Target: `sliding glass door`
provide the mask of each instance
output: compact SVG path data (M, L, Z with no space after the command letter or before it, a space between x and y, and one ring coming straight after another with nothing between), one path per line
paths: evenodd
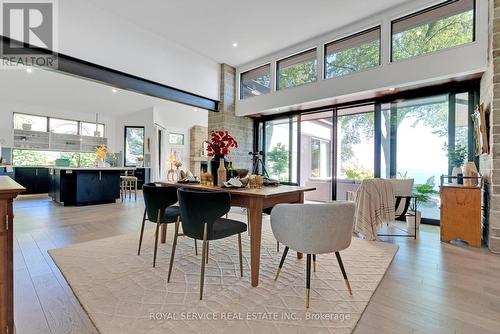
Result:
M258 136L259 148L264 151L264 162L271 178L279 179L282 183L297 184L317 189L304 195L307 201L324 201L349 199L349 195L357 190L362 180L376 177L389 178L414 178L414 193L427 192L418 205L425 222L437 223L439 219L439 198L438 193L440 176L450 174L452 165L447 156L450 149L468 150L468 160L474 160L471 117L477 96L474 90L441 94L410 99L400 99L382 103L376 102L368 104L340 107L261 121L257 128L259 132Z

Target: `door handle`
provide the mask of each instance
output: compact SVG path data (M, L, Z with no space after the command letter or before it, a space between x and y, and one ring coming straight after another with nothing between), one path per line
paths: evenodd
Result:
M103 172L99 171L99 181L102 181L102 173Z
M38 169L35 169L35 175L38 176Z

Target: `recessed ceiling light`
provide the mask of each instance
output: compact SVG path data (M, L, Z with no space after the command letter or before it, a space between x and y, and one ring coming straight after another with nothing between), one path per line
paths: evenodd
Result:
M395 91L396 88L392 87L387 90L391 91Z
M117 91L117 89L113 88L112 91L114 93L118 92Z
M27 69L26 67L26 72L28 73L32 73L33 72L32 68L28 67Z
M238 45L238 43L234 42L232 44L233 47L237 47Z

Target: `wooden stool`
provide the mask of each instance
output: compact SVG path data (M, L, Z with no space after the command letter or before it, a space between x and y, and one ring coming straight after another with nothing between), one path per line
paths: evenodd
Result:
M129 195L129 199L131 198L132 190L134 190L135 201L136 199L137 201L137 190L138 178L134 176L129 176L125 175L127 176L120 176L121 184L120 191L122 202L127 195L127 190Z

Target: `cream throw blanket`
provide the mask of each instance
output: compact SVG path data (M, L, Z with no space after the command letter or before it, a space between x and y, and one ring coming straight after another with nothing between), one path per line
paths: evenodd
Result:
M378 226L384 222L393 221L395 216L395 197L392 184L388 180L382 179L370 179L368 180L363 180L356 193L356 203L355 224L354 231L360 236L364 237L369 240L377 240L377 236Z

